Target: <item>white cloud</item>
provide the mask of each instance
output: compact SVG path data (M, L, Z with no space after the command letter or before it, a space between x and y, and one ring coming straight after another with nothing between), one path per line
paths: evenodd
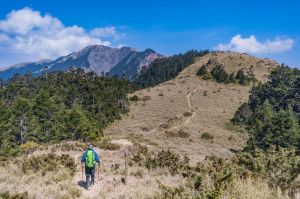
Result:
M98 37L108 37L115 36L117 35L116 28L112 26L108 27L100 28L95 28L90 31L91 35Z
M30 8L25 8L18 10L14 10L9 13L6 18L0 21L0 49L5 49L7 53L12 53L9 55L18 54L24 54L28 59L35 60L49 58L55 58L59 56L65 55L78 50L88 45L97 44L109 46L111 43L107 38L114 38L118 34L113 26L101 28L96 28L89 32L88 32L83 28L76 25L70 26L64 26L62 22L59 19L48 14L43 15L38 11L33 10ZM22 60L16 60L17 62Z
M258 54L266 54L279 53L292 49L294 42L292 39L288 38L282 38L278 37L273 40L267 40L263 42L258 41L254 35L252 35L248 38L244 38L239 34L235 35L237 36L232 37L231 41L227 44L220 44L214 48L217 50L225 51L227 50L239 52L251 53Z

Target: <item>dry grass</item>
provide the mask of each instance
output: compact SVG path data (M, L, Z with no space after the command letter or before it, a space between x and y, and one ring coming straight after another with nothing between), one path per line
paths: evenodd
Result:
M83 180L81 175L80 158L84 151L72 150L63 151L60 148L51 153L52 146L42 147L31 154L19 158L13 162L9 162L5 165L0 167L0 199L2 193L8 192L12 195L17 194L28 193L29 198L37 198L41 199L46 198L119 198L153 198L160 190L158 182L176 186L183 179L178 175L173 176L165 169L156 169L151 171L141 167L130 167L127 187L121 182L125 172L123 151L125 147L132 147L131 152L136 147L126 140L114 140L113 143L121 144L122 148L113 151L94 148L100 155L102 162L100 169L100 176L96 176L96 185L87 191L83 186ZM19 163L27 162L31 158L43 156L46 154L59 155L64 154L72 156L76 162L76 170L73 177L69 169L62 167L49 172L39 171L31 171L29 167L24 174L22 167ZM76 146L83 144L74 142L68 144ZM115 168L114 165L120 165Z
M284 194L279 190L273 189L269 187L265 181L261 180L248 178L249 179L236 179L232 186L228 190L222 191L221 195L217 198L224 199L292 199L288 195ZM202 196L201 195L201 191L203 192L207 191L214 186L213 181L209 178L204 178L202 182L207 186L196 192L193 190L188 181L183 181L179 184L182 186L177 187L177 190L166 184L162 184L163 189L160 193L156 195L156 198L172 198L176 199L185 198L207 198ZM181 196L176 193L179 189ZM208 198L214 198L213 196Z
M171 175L168 168L157 168L148 170L144 167L130 165L127 187L121 182L125 172L123 152L125 147L129 147L130 154L134 154L139 147L125 140L115 140L117 143L122 144L122 148L114 151L95 149L100 155L102 160L102 164L100 168L100 176L96 176L96 182L95 186L88 190L81 186L82 182L80 164L80 158L83 152L75 151L67 151L66 153L73 156L76 161L77 169L74 177L71 176L69 171L63 168L60 169L55 172L48 172L44 175L37 173L27 172L25 175L20 168L15 164L10 163L5 166L0 167L0 194L9 191L12 194L28 192L29 198L113 198L118 199L141 198L161 198L170 197L166 193L165 186L172 191L181 186L184 190L184 194L187 198L191 198L195 197L197 193L188 186L189 178L183 178L180 174ZM232 198L261 199L273 199L289 198L278 191L269 188L263 180L255 180L249 179L236 179L233 183L232 187L222 193L222 199ZM206 190L214 189L213 180L208 176L202 179ZM49 153L49 151L37 151L28 157ZM63 152L58 150L54 153L58 155ZM115 167L116 163L120 166ZM177 196L172 198L178 198Z
M233 187L229 190L224 193L223 194L222 198L227 199L233 198L254 199L287 199L291 198L287 195L283 194L280 190L272 189L269 187L267 183L262 180L255 179L255 180L254 180L250 178L243 180L239 179L235 182Z
M51 171L47 172L43 175L40 173L24 173L16 164L10 163L4 167L0 167L0 194L8 191L13 194L19 193L28 192L29 198L65 198L77 198L80 194L78 187L72 183L72 177L67 169L62 168L56 171Z
M233 157L233 151L242 149L247 139L245 134L238 132L239 130L227 127L228 122L233 116L239 106L248 99L250 89L252 85L246 86L228 84L230 85L219 84L213 81L209 81L203 80L196 75L197 70L211 59L223 64L225 69L231 72L236 72L243 67L246 72L252 66L256 78L264 82L270 70L276 66L275 62L268 60L261 60L244 54L236 53L218 53L215 55L209 54L201 58L194 64L183 70L177 78L161 84L150 89L140 90L131 95L136 95L141 99L146 96L152 99L144 103L141 101L136 104L131 105L129 114L121 120L114 123L105 130L105 134L115 139L125 138L135 142L145 141L144 144L157 143L153 148L166 149L171 149L180 154L188 154L193 162L201 160L208 155L216 155L220 157ZM170 139L166 139L165 134L165 130L178 130L183 129L190 135L190 139L174 138ZM205 132L211 134L214 138L212 143L201 138L201 134ZM163 96L158 95L163 92ZM193 140L192 144L189 140Z

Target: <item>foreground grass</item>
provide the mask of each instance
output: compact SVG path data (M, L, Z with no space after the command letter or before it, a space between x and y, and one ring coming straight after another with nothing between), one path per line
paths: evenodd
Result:
M195 165L190 164L189 157L180 155L170 151L153 151L144 146L138 145L127 146L130 152L128 184L124 186L123 179L125 171L123 152L125 146L108 150L101 150L100 153L103 163L100 168L100 176L94 189L86 190L76 184L81 180L81 173L78 160L84 149L85 143L66 143L63 148L56 145L44 147L28 155L24 155L0 163L0 198L94 198L155 198L159 199L168 198L188 198L219 199L236 198L279 199L292 198L292 191L297 190L299 183L297 162L299 162L299 157L295 156L293 152L288 150L264 152L258 151L252 154L243 152L232 159L225 159L214 157L209 157ZM113 167L116 163L120 164L119 168ZM53 153L54 148L58 149ZM71 154L71 156L61 154Z
M6 161L0 168L0 193L3 193L0 197L5 198L9 197L14 198L20 197L21 198L77 198L80 194L76 186L72 182L72 178L74 174L74 168L75 164L73 158L66 155L59 156L51 154L28 157L26 156L20 157L13 161Z

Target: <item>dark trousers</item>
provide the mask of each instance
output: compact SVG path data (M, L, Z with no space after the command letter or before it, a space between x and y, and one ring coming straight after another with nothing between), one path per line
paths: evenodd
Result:
M89 168L86 166L85 167L86 180L87 186L88 188L90 185L90 183L94 184L95 172L95 165L93 168ZM90 178L91 176L91 180L90 182Z

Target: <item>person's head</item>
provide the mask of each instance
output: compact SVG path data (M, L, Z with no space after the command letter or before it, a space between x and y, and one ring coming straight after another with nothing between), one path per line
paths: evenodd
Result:
M88 149L93 150L93 145L91 144L89 144Z

